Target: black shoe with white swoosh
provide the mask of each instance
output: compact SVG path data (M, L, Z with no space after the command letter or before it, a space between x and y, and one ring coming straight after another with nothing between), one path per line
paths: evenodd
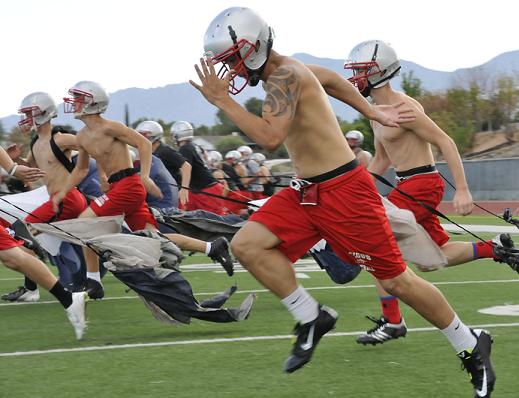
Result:
M472 352L464 351L460 352L458 355L462 362L462 367L469 373L471 381L474 387L475 398L489 398L493 390L496 379L496 376L492 366L490 358L491 352L491 347L493 340L491 336L487 331L480 329L471 329L472 334L477 338L477 343Z
M312 356L316 346L324 334L333 329L338 318L337 312L328 307L319 305L319 313L316 319L308 323L303 324L297 323L294 329L296 341L294 343L291 355L286 361L284 367L284 372L291 373L299 369L309 362Z

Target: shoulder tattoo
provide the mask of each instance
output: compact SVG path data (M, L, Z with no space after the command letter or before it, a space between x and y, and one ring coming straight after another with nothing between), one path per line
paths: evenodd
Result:
M269 77L265 85L266 97L263 104L263 113L278 117L288 115L291 119L295 113L301 85L300 77L295 68L291 66L284 66L276 69Z

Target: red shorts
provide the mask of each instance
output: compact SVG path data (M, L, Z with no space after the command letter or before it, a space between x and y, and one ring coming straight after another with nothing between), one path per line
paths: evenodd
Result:
M23 245L23 242L15 239L10 235L4 227L0 227L0 250L6 250Z
M428 174L419 174L405 179L397 184L397 187L404 192L414 197L418 200L436 209L439 205L443 197L445 189L445 184L439 173L432 173ZM389 200L398 207L412 211L417 221L428 233L436 244L441 247L449 241L449 236L440 224L438 216L434 214L414 201L406 197L395 190L388 195Z
M195 193L191 191L189 193L189 199L184 209L189 211L196 210L205 210L216 214L221 215L225 214L223 199L218 198L213 196L205 195L201 193ZM223 196L224 185L217 183L201 190L203 192L210 193L216 195Z
M126 222L132 231L140 230L145 228L146 224L150 224L157 227L156 221L146 203L146 191L138 174L134 174L111 184L108 192L100 197L91 202L90 207L97 216L112 216L124 214Z
M267 198L266 194L265 196L263 192L264 191L249 191L249 193L252 201L253 200L259 200Z
M399 275L407 269L393 235L380 198L370 175L363 167L358 167L353 170L330 180L318 184L318 205L300 205L300 193L290 188L286 188L275 194L254 214L248 219L263 224L282 241L277 248L293 262L298 259L322 238L326 239L336 254L348 263L357 264L373 274L377 279L390 279Z
M250 199L250 192L246 191L237 190L235 191L229 191L227 197L231 199L237 200L243 202L248 202ZM248 208L246 203L240 203L224 200L225 207L230 213L239 214L240 210Z
M77 218L88 206L86 199L80 191L76 188L74 188L66 195L61 204L59 213L56 213L53 208L53 204L51 200L46 202L31 212L32 213L25 218L26 223L36 223L49 222L72 219Z

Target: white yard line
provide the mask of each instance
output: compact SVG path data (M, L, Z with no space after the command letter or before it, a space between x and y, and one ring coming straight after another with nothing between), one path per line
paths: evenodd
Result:
M456 281L431 282L435 285L454 285L477 284L508 283L515 283L519 282L519 279L511 279L507 280L490 280ZM329 286L307 287L304 289L309 290L322 290L345 289L355 289L374 288L374 284L368 284L366 285L337 285ZM51 300L47 301L43 301L27 303L23 302L9 303L0 303L0 307L13 306L28 305L51 304L59 303L55 300ZM138 297L134 295L132 291L131 295L126 296L106 297L101 300L103 301L120 300L137 299ZM234 294L264 293L268 293L268 289L257 289L253 290L239 290ZM212 296L221 293L221 292L216 292L194 293L195 296Z
M59 353L94 351L124 349L157 347L186 345L209 344L257 341L291 339L293 335L271 335L269 336L251 336L231 338L202 339L192 340L172 341L148 343L143 343L125 344L105 346L95 346L71 348L26 351L10 352L0 353L0 357L14 357L40 355ZM472 328L489 328L512 327L519 327L519 322L513 323L501 323L491 324L469 325ZM343 332L329 333L324 337L339 337L356 336L366 332L364 331L356 331L352 332ZM434 327L425 327L421 328L412 328L407 330L412 333L419 332L426 332L439 331Z
M519 234L519 230L517 227L508 225L485 225L463 224L459 224L466 229L472 232L502 233ZM460 232L464 233L465 231L453 224L447 223L441 223L442 227L447 231L452 232Z

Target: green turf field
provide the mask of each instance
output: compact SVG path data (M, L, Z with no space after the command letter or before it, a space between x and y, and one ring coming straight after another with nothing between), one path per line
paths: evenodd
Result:
M239 323L217 325L195 320L191 325L176 327L164 325L155 320L134 294L125 292L125 286L110 275L103 280L108 295L104 300L88 303L89 328L83 341L78 343L61 307L45 291L39 304L11 305L0 303L0 397L68 397L270 397L313 397L395 397L473 397L472 387L453 350L440 332L428 330L410 331L406 338L375 347L366 347L355 344L355 334L371 326L364 314L379 315L379 307L370 276L363 271L352 284L337 286L322 272L317 272L308 260L296 270L309 278L299 280L319 301L336 309L341 314L335 331L322 340L311 363L292 375L282 373L282 365L290 350L290 337L293 321L282 305L245 272L238 272L231 279L217 270L186 270L184 276L192 283L195 294L202 299L237 282L239 290L229 303L236 306L248 292L257 290L257 299L249 320ZM519 350L519 317L478 314L478 309L497 305L518 304L519 276L505 265L480 260L471 264L420 275L437 284L464 321L471 325L484 325L494 336L493 359L498 377L494 397L519 397L517 354ZM0 292L4 293L23 283L19 275L2 267L0 271ZM428 324L407 307L401 305L409 328L428 328ZM207 263L207 257L193 256L186 263ZM462 220L467 224L476 222L469 217ZM465 234L453 238L470 240ZM488 217L487 224L500 224Z

